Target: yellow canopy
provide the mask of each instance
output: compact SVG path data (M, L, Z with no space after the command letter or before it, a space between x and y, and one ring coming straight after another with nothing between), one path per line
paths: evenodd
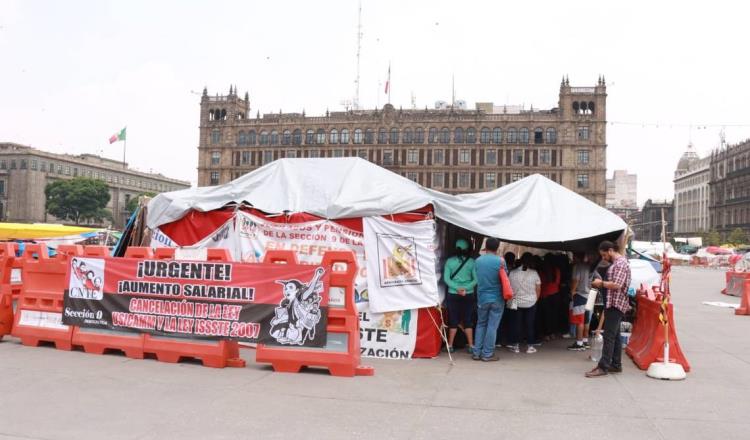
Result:
M39 239L60 237L94 232L98 229L83 227L67 226L56 224L47 224L37 223L33 224L11 223L0 223L0 240L23 239Z

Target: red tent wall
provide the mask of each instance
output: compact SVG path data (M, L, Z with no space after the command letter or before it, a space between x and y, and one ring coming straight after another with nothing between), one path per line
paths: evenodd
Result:
M178 246L189 246L198 242L215 231L234 215L235 208L224 208L218 210L203 212L193 210L179 220L160 226L160 230L173 240ZM436 309L419 309L416 342L413 357L418 358L431 358L438 355L441 345L441 337L437 327L443 323L440 314ZM299 223L318 220L323 218L310 214L304 213L295 213L275 215L267 214L255 209L240 208L244 211L269 221L280 223ZM415 211L383 216L384 218L401 223L409 223L423 220L433 212L432 207L428 205ZM363 223L361 218L350 218L333 220L337 224L359 232L363 232Z

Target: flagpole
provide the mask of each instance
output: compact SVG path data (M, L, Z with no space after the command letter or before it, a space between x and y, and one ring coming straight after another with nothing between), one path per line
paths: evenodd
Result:
M127 137L127 132L124 140L123 155L123 169L127 169L126 160L126 155ZM126 129L128 127L125 127L125 131Z
M391 64L389 61L388 80L388 103L391 103L391 92L392 88L391 81Z

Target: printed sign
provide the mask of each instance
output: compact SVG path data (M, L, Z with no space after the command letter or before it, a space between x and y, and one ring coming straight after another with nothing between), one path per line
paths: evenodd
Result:
M363 219L364 241L366 249L375 249L377 258L367 259L368 273L369 306L371 311L381 313L435 306L440 303L436 273L436 225L433 219L410 223L397 223L378 217L367 217Z
M409 310L381 313L370 312L368 303L364 302L359 310L360 324L360 347L362 356L397 359L411 359L416 344L417 318L418 310Z
M218 262L147 260L124 258L73 258L70 265L62 320L64 324L92 328L103 328L200 339L229 339L273 345L288 345L322 347L326 341L328 275L323 267L312 266Z
M416 245L414 238L396 235L376 233L376 237L378 249L379 267L379 283L381 287L387 287L417 284L421 284L421 280Z

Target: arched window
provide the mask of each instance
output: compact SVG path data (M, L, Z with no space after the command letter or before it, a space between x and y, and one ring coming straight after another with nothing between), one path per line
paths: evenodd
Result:
M293 133L293 144L296 145L301 145L302 143L302 134L300 129L295 129Z
M454 143L463 143L464 141L464 133L462 128L461 127L457 127L454 131Z
M380 128L378 132L378 144L386 144L387 142L387 130L384 128Z
M289 130L285 130L283 131L282 140L282 145L290 145L291 141L291 133Z
M466 136L466 143L471 144L477 143L476 142L476 132L475 128L471 127L467 129Z
M305 144L309 145L314 144L315 137L314 136L314 130L310 129L307 129L305 133Z
M588 114L593 114L595 109L595 105L593 101L592 101L588 103Z
M489 128L485 127L483 127L480 131L480 141L482 144L486 144L490 143L490 132Z
M363 140L362 137L362 130L358 128L354 130L353 141L353 143L357 144L361 144Z
M445 127L441 129L441 131L440 142L446 144L450 142L450 130L446 127Z
M543 137L543 129L540 127L538 127L534 129L534 143L537 144L542 144L544 140Z
M495 144L501 144L502 142L502 129L499 127L495 127L493 130L492 138L492 142Z
M248 133L247 138L247 144L250 145L256 145L257 140L256 139L256 133L254 130L250 130Z
M393 128L390 130L390 134L389 143L392 144L398 144L399 142L399 132L398 128Z
M319 128L316 133L316 144L325 144L325 130L321 128Z
M412 129L408 128L404 130L403 143L407 144L411 144L413 140L413 133Z
M331 129L330 132L329 138L329 142L332 144L338 144L339 140L339 137L338 130L334 129Z
M373 144L374 142L374 130L369 128L365 130L364 144Z
M279 136L277 131L276 130L272 130L270 136L270 144L273 145L278 145L279 143Z
M517 143L518 139L517 138L517 132L515 128L509 128L507 131L507 142L510 143Z
M246 133L242 130L240 132L239 130L237 144L240 145L246 145L247 141Z
M524 144L528 144L529 142L529 132L528 128L525 128L525 127L520 129L520 143Z
M345 128L341 130L340 143L343 144L349 144L349 130Z
M424 128L419 128L415 129L415 134L414 143L421 144L425 143L424 142Z
M430 127L428 133L428 143L433 144L438 142L438 132L437 128L433 127Z
M263 145L267 145L268 143L268 132L264 130L260 132L260 144Z
M551 144L555 144L557 139L556 132L555 128L547 128L546 133L546 143Z

